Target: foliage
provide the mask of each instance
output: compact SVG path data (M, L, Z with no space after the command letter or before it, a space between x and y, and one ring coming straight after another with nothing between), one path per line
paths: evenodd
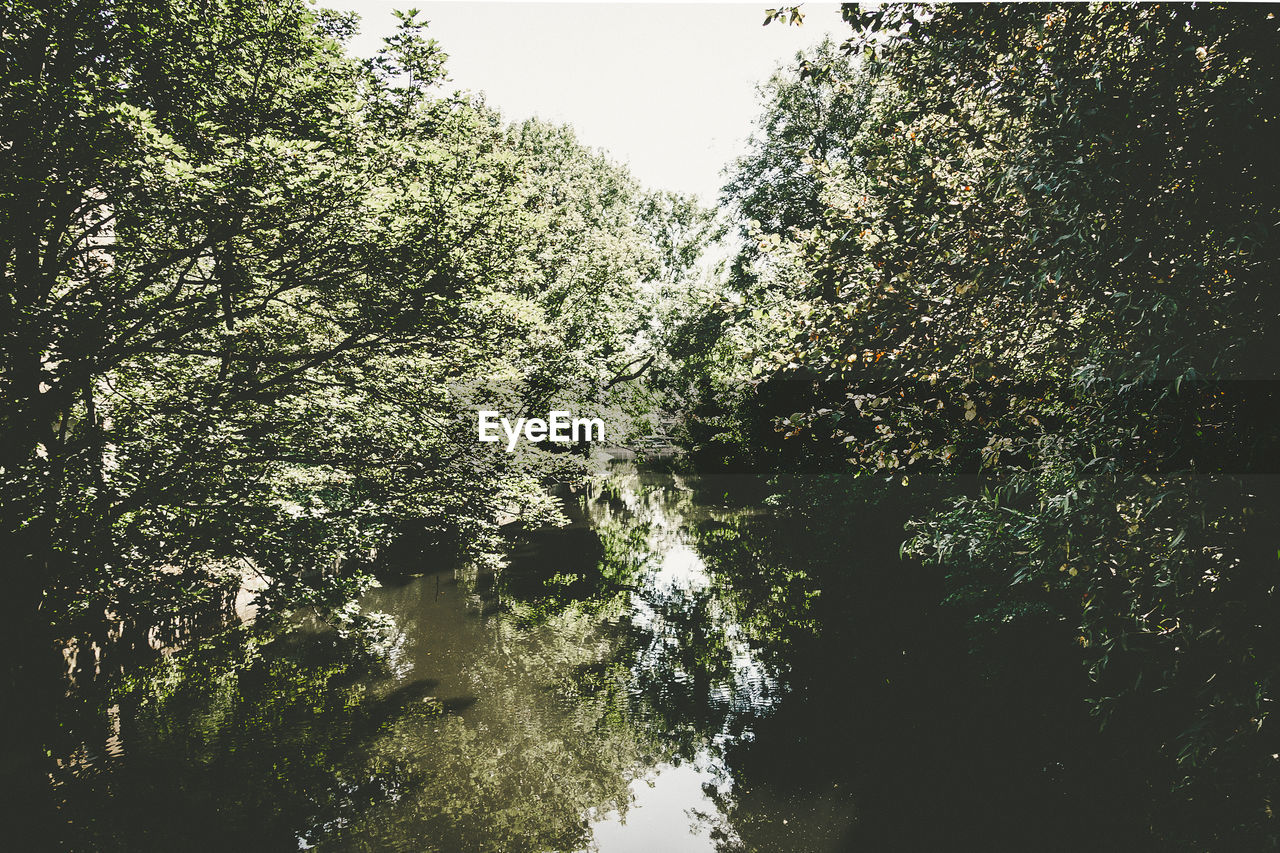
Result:
M579 144L570 130L533 121L510 127L478 98L441 92L445 56L415 13L400 15L400 26L375 60L359 62L343 52L355 20L297 2L124 3L102 1L6 7L0 101L4 116L0 265L4 280L1 433L5 548L15 556L7 622L56 626L58 634L98 636L109 621L153 620L228 604L246 574L266 580L259 602L282 609L303 604L340 605L366 586L368 568L404 552L388 548L407 538L456 546L491 543L504 513L554 521L549 482L580 475L564 453L504 453L474 442L474 411L489 406L515 413L549 405L642 413L652 401L627 389L652 346L656 291L680 284L705 238L704 214L685 199L645 194L622 168Z
M768 91L763 136L726 189L744 210L766 209L739 264L743 308L727 319L755 338L737 353L754 359L768 386L787 378L809 389L810 401L790 413L748 393L731 419L743 424L763 412L785 436L836 451L862 476L905 485L951 476L960 495L915 518L905 553L946 567L951 599L974 619L974 642L997 662L1031 623L1076 646L1100 723L1127 736L1134 756L1167 759L1163 788L1176 794L1148 805L1167 842L1261 844L1276 783L1277 736L1269 714L1277 672L1267 653L1276 627L1274 490L1248 472L1265 471L1277 445L1270 381L1275 379L1277 169L1277 19L1263 8L1122 4L928 7L903 4L844 11L855 32L836 55L827 47ZM859 106L855 114L815 108L842 98Z

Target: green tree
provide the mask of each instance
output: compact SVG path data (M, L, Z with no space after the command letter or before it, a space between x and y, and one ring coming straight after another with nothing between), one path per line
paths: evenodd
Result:
M1269 711L1276 671L1264 651L1279 616L1272 585L1274 497L1255 481L1236 478L1273 458L1276 437L1269 384L1275 377L1275 222L1280 193L1275 169L1277 21L1261 7L1095 5L935 7L899 5L845 11L855 33L837 55L793 78L792 86L811 89L808 102L779 87L772 104L778 159L799 148L789 130L803 126L828 82L853 77L866 99L857 121L826 122L855 129L835 158L792 162L788 192L805 205L817 189L822 215L759 229L752 265L792 309L772 337L772 378L793 377L813 395L800 411L775 417L778 428L800 439L840 448L859 473L905 484L965 471L979 474L978 488L917 522L907 552L946 565L953 595L996 651L1030 622L1078 648L1095 690L1089 698L1109 730L1126 733L1135 758L1159 767L1152 822L1193 846L1215 834L1249 845L1274 836L1264 817L1277 783ZM732 192L749 201L782 185L757 158L741 165Z
M557 515L546 485L573 472L564 454L503 452L474 442L475 410L498 401L512 414L553 401L603 406L619 397L648 347L659 276L677 282L697 253L691 241L672 249L666 224L692 215L680 204L656 208L624 170L580 145L569 130L531 123L511 128L478 98L441 92L444 55L416 13L406 14L376 59L358 62L343 51L355 19L292 2L98 2L6 6L1 53L0 273L3 277L0 431L4 548L9 555L3 638L38 670L61 648L104 648L121 629L146 636L147 626L226 611L248 575L262 580L259 604L336 606L364 587L371 566L393 560L412 572L426 556L403 542L429 543L438 555L493 541L499 518L516 511L532 525Z

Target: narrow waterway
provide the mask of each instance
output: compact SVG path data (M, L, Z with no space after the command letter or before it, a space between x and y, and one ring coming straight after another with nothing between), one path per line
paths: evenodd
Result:
M1069 721L986 696L960 665L967 655L927 603L935 594L926 575L893 559L902 533L874 518L850 541L838 541L772 511L767 489L750 476L703 478L615 463L605 485L568 502L570 526L520 537L501 561L437 567L372 591L361 603L366 612L385 614L368 630L378 654L361 654L329 624L233 630L128 677L95 711L97 732L61 759L52 779L69 849L111 850L592 851L810 851L920 849L958 839L994 843L1024 836L1066 844L1072 823L1062 806L1078 799L1078 786L1059 758L1076 750Z

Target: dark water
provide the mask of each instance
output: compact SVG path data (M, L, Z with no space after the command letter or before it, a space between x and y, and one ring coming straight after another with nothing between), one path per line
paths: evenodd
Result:
M1092 810L1089 849L1136 849L1139 816L1130 815L1123 780L1084 736L1077 705L1054 700L1056 666L1029 641L1030 676L1003 687L976 668L940 609L930 574L896 560L901 531L890 515L869 517L840 537L773 512L760 483L747 477L699 478L614 465L610 485L570 506L571 526L514 541L504 567L482 561L385 584L362 601L365 611L387 614L372 635L381 654L367 654L326 624L233 630L146 668L65 715L65 741L53 749L51 838L67 849L103 850L726 851L1080 849L1080 809Z

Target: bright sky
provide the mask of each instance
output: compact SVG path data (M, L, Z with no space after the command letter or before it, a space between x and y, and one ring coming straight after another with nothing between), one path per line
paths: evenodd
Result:
M804 4L804 26L762 25L765 9L779 4L778 0L755 3L669 3L413 2L409 0L317 0L318 5L359 12L363 28L350 47L357 55L370 56L397 24L392 9L420 8L431 24L428 30L447 53L451 88L485 92L488 103L512 120L535 116L573 126L584 143L607 150L614 159L627 163L645 186L697 194L706 204L715 201L723 167L743 151L757 113L756 84L766 79L779 63L793 61L795 52L829 35L841 40L847 33L836 4Z

